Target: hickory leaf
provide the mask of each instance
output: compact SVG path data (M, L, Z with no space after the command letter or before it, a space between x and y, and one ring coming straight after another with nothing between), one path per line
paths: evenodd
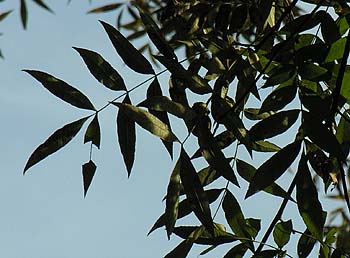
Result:
M99 122L98 117L98 115L96 114L91 122L88 127L85 134L84 139L84 143L91 142L98 148L100 148L101 135Z
M88 190L91 183L96 170L96 166L92 160L89 161L89 162L82 165L82 171L84 190L84 198L86 195Z

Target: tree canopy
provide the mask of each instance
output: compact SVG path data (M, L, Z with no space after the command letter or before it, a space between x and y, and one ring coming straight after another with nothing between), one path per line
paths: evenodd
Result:
M31 154L24 168L24 174L33 166L65 146L82 130L85 143L91 144L89 161L82 165L84 195L86 195L98 166L93 162L94 152L99 151L101 135L99 116L107 106L115 107L117 115L116 125L119 145L128 177L133 172L136 144L136 124L160 139L174 164L174 169L169 174L164 212L155 222L149 233L164 226L168 239L174 235L184 240L164 257L186 257L194 245L204 245L203 256L222 244L230 247L223 257L292 257L285 247L290 240L292 233L298 235L296 248L299 257L309 257L313 249L318 248L319 257L350 257L350 206L347 180L350 176L347 163L350 149L350 73L348 61L350 46L350 8L346 0L314 0L190 1L137 1L112 3L87 11L91 13L116 12L117 21L114 25L101 20L101 28L106 32L106 44L111 43L122 61L134 72L150 76L147 80L131 88L126 87L125 78L95 50L75 48L91 74L100 84L121 95L113 99L106 100L106 105L98 108L83 92L53 75L38 70L24 70L58 98L78 108L91 111L90 115L78 119L57 130ZM262 228L260 218L251 218L242 211L237 195L253 198L262 191L273 196L281 204L276 214L271 214L272 219L267 229ZM324 210L320 196L321 191L329 197L343 200L345 208L332 211ZM290 201L306 226L302 230L294 228L292 216L283 212ZM129 93L148 85L143 102L135 103ZM287 188L276 182L286 175L290 167L293 173ZM180 219L195 214L198 224L182 225ZM250 162L260 155L266 158L256 169ZM133 43L139 39L150 39L138 50ZM165 82L157 79L166 71L170 73L169 81ZM23 0L21 4L21 17L25 28L26 13L23 9ZM51 10L43 1L33 1L46 9ZM261 238L257 238L259 231L264 231ZM195 153L188 152L194 145ZM282 221L282 215L291 217Z

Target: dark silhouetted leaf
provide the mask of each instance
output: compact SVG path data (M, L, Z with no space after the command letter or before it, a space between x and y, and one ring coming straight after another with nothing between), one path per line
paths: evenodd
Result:
M260 109L256 108L248 108L244 109L244 114L248 119L253 120L259 120L264 119L274 114L274 112L261 112Z
M144 110L126 103L121 103L113 102L111 103L119 107L120 112L124 113L125 117L134 121L142 127L153 134L166 141L171 142L178 141L177 137L172 133L170 129L166 124L156 117L150 113Z
M118 9L120 7L124 4L120 3L112 3L114 4L109 4L95 8L87 12L88 14L93 13L102 13Z
M192 205L194 205L194 212L197 217L206 228L213 236L214 233L214 226L209 205L208 197L206 195L200 182L197 174L195 169L192 164L190 159L186 152L182 148L180 156L180 174L182 183L187 197Z
M0 21L4 20L12 11L12 10L8 11L7 11L0 14Z
M119 31L109 24L102 21L100 21L107 33L114 47L118 53L125 63L127 65L136 72L144 74L153 74L155 73L151 65L147 59L124 37Z
M52 13L54 12L50 9L50 8L44 1L40 0L32 0L41 7Z
M165 225L167 233L168 239L170 239L170 236L173 231L178 215L180 188L181 183L180 172L180 161L178 161L171 175L169 183L167 189L166 202L165 215L166 221Z
M82 165L82 171L84 190L84 198L86 195L88 190L91 183L96 170L96 166L92 160L89 161L89 162Z
M331 15L325 11L320 11L319 13L321 13L322 12L323 16L321 20L321 30L324 41L329 45L331 44L340 38L341 36L339 32L338 27L336 23L333 19Z
M289 220L284 222L282 221L275 225L273 233L273 237L275 242L278 246L280 248L281 248L287 244L289 242L291 233L293 228L292 226L292 222L293 221Z
M248 249L247 245L244 243L242 243L235 246L228 251L223 258L242 258L245 254Z
M297 190L296 195L299 212L304 222L311 234L315 237L321 242L323 238L323 228L325 220L324 221L322 207L320 202L319 202L317 190L313 182L309 169L307 165L307 157L303 154L298 167L296 187Z
M263 87L264 88L275 85L277 85L290 80L294 77L296 73L295 68L293 65L285 65L283 66L279 66L275 68L271 71L271 75L266 81Z
M327 69L318 65L311 63L307 63L300 66L298 71L302 79L306 79L312 81L318 82L319 81L329 80L331 77L331 75Z
M101 136L100 127L98 119L98 115L96 114L91 122L88 127L85 134L84 139L84 143L90 142L90 141L98 148L100 148L100 144Z
M252 147L254 151L263 152L275 152L280 150L281 148L278 146L270 142L266 141L256 141L255 143L254 141Z
M300 149L301 143L300 141L295 141L282 149L275 154L258 168L250 183L249 188L246 194L246 198L264 189L269 186L273 183L285 172L295 159L298 154Z
M252 179L256 173L256 169L251 165L241 160L237 159L236 162L237 171L240 176L245 180L250 183ZM271 185L263 189L266 193L270 193L270 194L284 198L286 198L294 202L295 202L292 197L288 195L286 191L277 184L276 183L272 183Z
M282 111L262 120L254 125L250 130L250 135L251 139L255 141L270 138L283 133L291 127L296 121L299 115L300 110L290 110L286 111Z
M306 258L308 257L317 241L315 238L311 237L309 237L311 234L309 230L307 228L304 233L300 236L297 246L297 251L299 258Z
M128 176L130 176L134 161L135 157L136 132L135 125L134 121L129 114L122 109L119 109L117 117L117 126L118 140L119 144L126 168L127 168ZM127 94L124 100L123 104L131 106L131 102L129 97Z
M28 17L28 13L27 9L26 2L25 0L21 0L20 3L20 12L22 24L23 28L26 29L27 25Z
M188 240L185 240L180 243L180 244L164 257L165 258L186 258L191 249L193 245L193 242Z
M24 173L31 167L47 157L60 149L70 142L79 131L84 123L87 119L87 117L83 118L68 124L54 132L52 135L33 152L28 160L24 169Z
M284 251L276 250L264 250L258 253L259 254L255 254L250 258L270 258L281 257L285 257L280 253L284 253Z
M51 75L44 72L32 70L22 70L33 76L37 80L48 90L53 94L63 100L70 104L79 108L91 110L96 110L90 101L85 95L75 88L71 86L65 82Z
M287 86L280 88L278 88L268 95L262 104L261 108L259 112L263 114L264 112L273 111L277 111L282 109L294 99L297 91L297 87L293 86Z
M127 90L123 79L117 71L99 54L90 50L74 47L75 50L80 54L92 75L101 83L111 90Z

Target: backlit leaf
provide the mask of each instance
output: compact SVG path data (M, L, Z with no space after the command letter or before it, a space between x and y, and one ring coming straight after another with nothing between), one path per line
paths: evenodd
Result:
M311 237L309 237L311 234L309 230L307 228L302 235L300 237L298 241L297 247L297 251L299 258L306 258L308 257L317 241L315 238Z
M37 148L31 155L26 164L24 169L24 173L31 167L47 157L60 149L70 142L79 131L84 123L87 119L87 117L83 118L68 124L54 132L46 141L39 146Z
M249 188L246 194L246 199L257 192L262 190L271 185L285 172L295 159L298 154L300 149L301 143L300 141L295 141L282 149L275 154L258 168L250 183Z
M283 221L276 224L274 228L273 235L274 240L280 249L281 248L286 245L289 241L292 230L293 229L291 220L287 220L289 221Z
M153 74L155 73L151 65L147 59L125 38L122 34L111 25L102 21L100 21L107 33L114 47L118 53L125 63L127 65L136 72L144 74Z
M120 148L129 177L134 163L135 155L136 135L135 122L123 109L119 109L117 117L117 128L118 140ZM127 94L123 102L123 103L127 105L131 104L130 98Z
M346 38L343 38L339 39L333 43L332 43L328 53L326 57L325 62L331 62L342 58L343 57L346 40Z
M266 141L255 141L257 142L253 142L252 148L254 151L263 152L275 152L280 150L281 148L278 146L270 142Z
M89 161L89 162L82 165L82 171L84 190L84 198L86 195L88 190L91 183L96 170L96 166L92 160Z
M170 129L166 124L156 117L150 113L144 110L134 106L126 103L121 103L113 102L111 103L120 108L120 112L124 113L125 117L132 120L145 129L153 134L166 141L171 142L178 141L177 137L172 133Z
M117 71L99 54L90 50L74 47L75 50L80 54L92 75L101 83L111 90L127 90L123 79Z
M63 81L51 75L44 72L32 70L22 70L33 76L37 80L48 90L53 94L59 98L70 104L79 108L91 110L96 110L92 104L88 98L81 92L75 88Z
M20 3L20 12L22 24L23 28L26 29L27 25L28 17L28 13L27 9L26 2L25 0L21 0Z
M98 115L96 114L91 122L88 127L85 134L84 139L84 143L91 142L98 148L100 148L101 135L99 122L98 119Z
M109 4L95 8L87 12L88 14L93 13L102 13L118 9L120 7L124 4L120 3L112 3L114 4Z

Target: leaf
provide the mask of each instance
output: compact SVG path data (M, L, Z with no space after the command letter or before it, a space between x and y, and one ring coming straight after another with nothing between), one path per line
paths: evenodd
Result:
M263 87L264 88L269 87L275 85L277 85L290 80L294 77L296 73L295 68L293 65L284 65L282 66L278 66L271 71L271 74L267 79Z
M124 109L119 109L117 117L117 128L118 140L120 148L128 174L128 178L130 176L132 168L134 163L135 155L136 133L135 122L128 113L123 110ZM127 94L123 102L126 106L127 105L131 104L130 98Z
M0 15L0 21L4 20L13 10L8 10L10 11L2 12Z
M121 3L112 3L114 4L109 4L96 8L93 9L87 12L87 14L96 13L102 13L118 9L120 7L124 4Z
M84 198L86 195L88 190L91 183L96 170L96 166L92 160L89 161L89 162L82 165L83 185L84 183Z
M142 21L145 26L145 28L149 37L160 52L162 54L166 57L170 59L177 60L177 58L173 50L170 46L166 41L163 34L156 23L155 22L149 14L140 8L138 8L140 16Z
M104 85L108 88L112 90L127 90L123 79L117 71L99 54L90 50L74 47L73 47L82 57L89 70L92 74L100 83Z
M252 179L256 173L256 169L251 165L241 160L237 159L236 162L237 171L240 176L245 180L250 183ZM294 202L295 202L293 198L289 196L287 192L277 184L273 183L262 190L270 194L284 198L286 198Z
M292 225L292 221L290 220L286 221L282 221L275 225L273 233L273 237L275 242L278 246L280 249L284 246L289 242L291 233L293 228Z
M278 88L271 93L266 98L263 102L260 110L259 113L262 113L270 111L277 111L282 109L294 99L298 88L293 85L291 86L287 86L280 88Z
M117 30L111 25L102 21L100 21L107 33L114 47L119 55L123 60L131 69L139 73L144 74L155 74L154 70L149 62L130 42Z
M316 82L321 81L325 81L330 79L331 77L331 75L327 69L319 65L318 65L311 63L306 63L300 66L298 71L302 79L305 79Z
M301 143L300 141L295 141L282 149L275 154L269 159L260 166L255 174L251 180L248 190L245 199L269 186L273 183L285 172L295 159L299 152L300 151Z
M24 173L31 167L47 157L60 149L70 142L79 131L84 123L88 117L83 118L68 124L61 128L55 131L46 141L36 148L36 149L31 155L26 164L24 169Z
M307 165L307 157L303 154L299 163L297 175L296 188L296 196L298 207L299 212L305 224L312 235L322 242L323 238L323 228L325 220L323 218L323 212L321 204L318 198L318 193L316 188L313 182L309 169Z
M282 111L271 116L265 119L264 119L257 123L251 128L249 133L252 140L254 141L267 139L283 133L291 127L296 121L299 115L300 110L290 110L286 111Z
M117 106L120 110L120 112L123 112L125 116L132 120L151 133L166 141L171 142L178 141L177 137L172 133L170 129L166 124L156 117L150 113L146 111L132 105L125 103L112 102L113 105Z
M27 26L28 16L27 8L25 0L21 0L20 3L20 12L22 24L22 25L25 30Z
M271 258L280 257L284 257L283 254L284 252L285 254L285 251L277 250L264 250L258 253L253 255L251 258Z
M248 249L247 245L244 243L242 243L235 246L228 251L223 258L240 258L244 257L245 254Z
M213 235L214 233L214 226L209 205L208 197L206 195L200 182L197 174L193 166L189 157L186 152L182 148L180 156L180 174L182 183L187 197L192 205L194 205L194 212L197 217L209 232Z
M84 139L84 143L91 142L98 148L100 148L100 144L101 136L100 127L98 119L98 115L96 114L91 122L88 127L85 134Z
M299 258L306 258L308 257L317 241L317 240L312 237L307 236L312 234L310 232L308 229L306 229L299 239L297 246L297 251Z
M244 114L248 119L253 120L259 120L264 119L274 114L274 112L263 112L259 110L261 109L255 108L245 108L244 110Z
M261 229L261 219L249 218L245 220L247 221L246 222L247 230L254 240L255 239Z
M165 258L186 258L191 249L193 245L193 242L191 241L185 240L180 243L180 244L164 257Z
M343 57L346 40L346 38L341 38L331 44L329 51L325 59L325 63L332 62L340 59Z
M53 12L50 8L44 1L40 0L33 0L36 4L50 12L53 13Z
M323 16L321 20L321 30L323 38L327 44L331 44L340 38L341 36L339 32L338 27L336 23L330 14L324 11L320 11L319 13L324 14L321 16Z
M91 110L96 110L92 104L88 98L81 92L75 88L63 81L51 75L44 72L32 70L22 70L33 76L37 80L48 90L53 94L64 101L70 104L79 108Z
M342 161L346 162L346 156L343 151L335 135L330 131L327 128L322 122L310 113L303 111L303 122L302 126L306 134L311 140L313 142L321 148L327 152L337 157Z
M270 142L266 141L257 141L253 143L252 148L254 150L260 152L275 152L280 150L281 148L278 146Z
M166 220L165 223L168 239L170 239L170 236L173 231L178 215L179 202L180 188L181 183L180 180L180 161L178 161L171 175L169 183L167 189L166 201L165 216Z

